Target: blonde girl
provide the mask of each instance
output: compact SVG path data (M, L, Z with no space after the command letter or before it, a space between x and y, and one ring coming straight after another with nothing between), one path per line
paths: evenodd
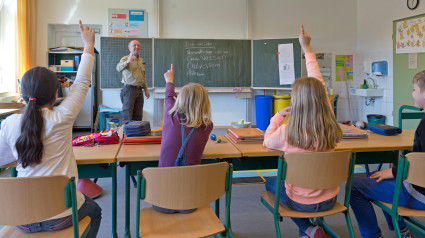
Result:
M281 110L271 119L270 124L265 133L264 146L268 148L284 151L285 153L302 152L331 151L335 148L337 143L342 139L342 132L338 124L332 111L323 79L313 52L310 46L311 36L304 31L303 25L300 31L299 40L305 54L308 77L296 79L292 87L291 106ZM282 185L280 199L283 203L294 210L311 212L328 210L333 207L336 201L336 197L339 191L339 187L322 190L316 190L297 187L286 183ZM292 218L299 228L299 236L304 238L311 237L328 237L324 230L318 226L314 226L308 219L296 218ZM272 177L267 180L265 188L275 194L276 190L276 177ZM283 125L281 123L288 117L287 123Z
M163 130L160 155L159 167L166 167L192 165L196 165L200 164L203 151L214 125L211 120L210 103L207 91L202 85L195 83L190 83L184 86L178 96L176 95L173 82L173 64L170 69L164 75L166 86L165 104ZM180 212L185 213L190 212L195 210L183 211L178 211L154 207L158 211L168 213Z

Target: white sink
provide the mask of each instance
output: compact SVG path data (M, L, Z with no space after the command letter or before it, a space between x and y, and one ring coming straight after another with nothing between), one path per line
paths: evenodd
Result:
M382 89L366 89L350 88L350 95L353 95L365 97L380 97L384 96L384 90Z

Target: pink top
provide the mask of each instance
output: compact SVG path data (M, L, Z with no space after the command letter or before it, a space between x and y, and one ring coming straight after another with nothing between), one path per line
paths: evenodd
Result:
M283 151L286 153L303 152L314 152L314 150L306 150L288 144L285 136L286 124L281 125L285 118L278 113L271 118L270 124L266 131L263 145L268 148ZM336 196L339 192L340 188L339 186L334 188L322 190L307 189L291 185L292 184L285 183L286 192L289 198L296 202L304 204L316 204L330 199ZM324 82L314 53L305 53L308 76L316 78L322 82L325 88Z

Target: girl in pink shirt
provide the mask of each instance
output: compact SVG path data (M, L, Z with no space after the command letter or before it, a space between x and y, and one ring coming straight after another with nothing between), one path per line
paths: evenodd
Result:
M335 148L337 143L342 139L342 132L336 120L330 104L324 82L321 74L314 54L310 46L311 36L304 31L303 25L300 31L299 40L305 54L308 77L300 78L296 79L292 87L291 106L280 110L276 115L271 118L270 124L265 133L264 146L268 148L284 151L285 153L327 151L331 151ZM332 208L336 201L336 196L339 191L339 187L322 190L317 190L302 188L286 183L282 183L280 199L284 204L294 210L310 212L326 211ZM304 238L311 237L328 237L324 230L318 226L314 226L307 218L290 218L296 223L299 228L299 236ZM275 194L276 190L276 177L272 177L267 180L265 188ZM281 124L288 117L287 124Z

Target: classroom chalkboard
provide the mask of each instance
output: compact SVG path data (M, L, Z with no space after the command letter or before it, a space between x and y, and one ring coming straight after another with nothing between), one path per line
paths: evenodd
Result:
M154 87L165 87L165 83L163 75L170 67L172 63L174 67L174 83L176 87L181 87L188 83L193 82L199 83L206 87L251 87L251 40L229 40L207 39L154 39Z
M286 39L269 39L253 40L253 88L290 88L292 85L280 85L279 75L278 54L278 44L288 44L292 43L294 52L294 60L295 78L301 77L302 60L301 57L301 47L298 38L290 38Z
M121 73L116 70L116 66L122 57L129 54L128 45L130 41L134 40L138 40L141 45L141 49L139 54L144 60L146 64L146 78L148 87L153 87L152 80L152 38L130 38L108 37L101 37L100 46L101 50L100 59L100 88L103 89L121 88L123 85L121 82Z

